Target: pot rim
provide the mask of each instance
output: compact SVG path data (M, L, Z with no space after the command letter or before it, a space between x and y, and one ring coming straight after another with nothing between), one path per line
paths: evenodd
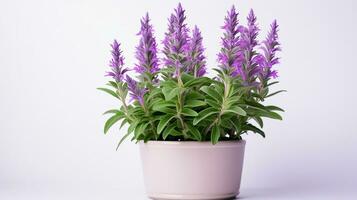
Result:
M145 143L142 141L138 142L141 144L139 145L148 146L161 146L184 147L213 147L211 148L218 147L230 147L230 146L234 147L241 146L245 146L246 142L243 138L242 140L236 140L220 141L216 144L214 145L210 142L212 141L160 141L150 140Z

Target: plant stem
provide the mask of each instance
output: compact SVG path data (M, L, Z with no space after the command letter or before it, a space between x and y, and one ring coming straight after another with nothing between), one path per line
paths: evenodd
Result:
M220 122L220 120L224 110L226 109L226 101L229 95L230 89L230 81L229 77L225 76L223 77L224 89L224 95L222 99L222 102L221 109L217 117L210 126L206 129L205 133L207 134L210 130L215 124L219 124Z
M128 113L128 107L125 100L126 100L126 97L125 97L123 89L121 85L118 85L118 87L116 91L117 95L119 96L125 111L125 114L128 119L132 121L134 121L134 120ZM118 84L120 84L119 82Z
M181 74L182 73L178 72L178 77L177 75L179 89L178 100L177 114L177 118L178 118L182 127L185 140L187 138L186 131L186 127L183 119L181 115L181 114L183 107L183 92L184 86L181 78Z

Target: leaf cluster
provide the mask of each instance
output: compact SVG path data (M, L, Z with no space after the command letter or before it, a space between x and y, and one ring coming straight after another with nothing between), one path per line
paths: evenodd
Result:
M216 70L218 76L213 79L206 77L195 77L189 74L183 73L176 77L172 77L166 68L160 72L162 79L158 84L150 84L149 90L144 97L144 106L135 101L129 104L127 102L127 95L128 93L126 83L109 81L107 85L111 88L97 88L120 100L123 104L117 109L112 109L105 112L106 115L110 115L104 126L104 134L115 124L120 122L120 129L126 124L128 124L128 128L127 132L120 141L118 146L128 137L135 141L161 140L174 141L210 141L214 144L221 140L241 140L244 133L253 132L265 137L263 130L263 118L269 118L281 120L283 118L276 112L284 110L278 107L270 105L263 105L263 100L277 93L261 95L261 91L256 91L254 88L242 85L242 81L228 75L222 70ZM145 86L149 85L146 81Z

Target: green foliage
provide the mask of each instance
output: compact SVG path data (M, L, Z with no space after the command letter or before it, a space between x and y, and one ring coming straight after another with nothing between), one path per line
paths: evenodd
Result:
M263 105L264 99L285 91L281 90L270 94L268 87L279 82L266 83L260 88L244 86L241 80L227 75L227 71L214 69L219 75L214 79L203 77L198 78L185 73L172 77L173 72L172 69L162 69L158 75L162 79L157 83L146 82L142 83L148 90L144 97L144 106L135 101L129 104L127 100L128 89L126 83L109 81L107 85L111 89L105 88L97 88L100 90L120 100L122 104L120 107L106 111L104 115L110 115L104 126L104 133L107 133L116 123L121 128L128 124L127 132L118 143L118 147L124 140L130 136L132 140L139 141L157 140L180 141L210 141L215 144L222 140L238 140L242 139L242 134L250 132L257 133L265 138L265 133L261 130L263 127L263 119L268 118L280 120L283 118L277 113L285 111L277 106L269 105Z
M109 89L105 88L97 88L97 89L105 92L113 96L114 97L119 98L117 94L113 91Z
M121 119L125 117L125 114L123 112L119 111L117 112L111 117L106 121L104 128L104 133L108 133L107 132L111 126Z
M211 140L212 144L216 144L218 141L220 137L220 129L218 125L214 125L211 130Z

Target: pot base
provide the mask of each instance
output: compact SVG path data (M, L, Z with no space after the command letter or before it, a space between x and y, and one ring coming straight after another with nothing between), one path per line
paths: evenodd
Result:
M149 194L148 195L149 198L155 200L231 200L236 199L236 198L239 194L240 193L236 193L234 194L230 194L212 195L183 195L165 194L157 194L153 195Z

